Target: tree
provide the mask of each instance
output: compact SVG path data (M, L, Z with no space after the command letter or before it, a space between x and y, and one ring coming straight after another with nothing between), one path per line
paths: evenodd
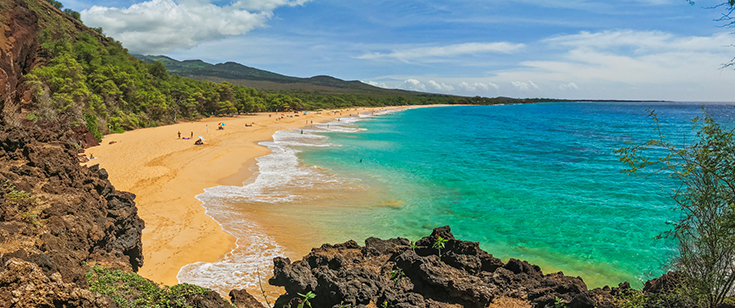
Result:
M64 13L65 13L73 18L77 20L81 20L80 13L68 8L66 9L64 9Z
M735 11L735 0L728 0L714 7L710 7L713 8L711 9L724 7L725 11L720 18L719 18L714 21L720 22L724 22L724 27L735 27L735 17L732 16ZM735 67L735 57L728 62L722 65L722 69L723 68ZM694 6L695 0L685 0Z
M63 4L60 2L53 0L45 0L53 6L58 9L62 9L63 8Z
M655 114L650 112L657 126L658 138L639 145L621 148L616 151L629 168L624 171L632 175L645 168L652 169L673 179L679 184L673 195L680 215L679 221L672 223L673 229L662 236L676 239L679 255L672 267L684 274L683 289L684 294L699 302L702 307L716 308L729 296L733 296L735 279L735 141L733 131L725 131L705 112L704 119L694 118L694 128L698 129L695 143L680 148L665 139Z

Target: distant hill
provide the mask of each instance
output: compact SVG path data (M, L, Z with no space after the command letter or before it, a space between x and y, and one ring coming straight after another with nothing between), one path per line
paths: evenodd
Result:
M231 83L250 87L260 90L272 90L290 92L294 91L345 92L404 95L420 95L424 93L403 90L379 88L356 80L352 81L346 81L334 77L321 75L308 78L291 77L247 66L234 62L214 64L207 63L201 60L189 60L179 61L163 55L154 56L134 55L140 59L150 63L157 61L163 63L169 72L185 77L202 80L208 80L216 82L227 81Z

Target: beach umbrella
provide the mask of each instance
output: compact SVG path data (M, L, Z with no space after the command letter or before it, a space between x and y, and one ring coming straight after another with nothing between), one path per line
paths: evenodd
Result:
M205 138L201 136L199 136L197 137L203 141L205 141Z
M225 123L223 122L220 124L223 126L225 126Z

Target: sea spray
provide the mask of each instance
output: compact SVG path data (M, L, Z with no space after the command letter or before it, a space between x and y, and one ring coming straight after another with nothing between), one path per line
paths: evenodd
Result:
M328 137L316 133L332 132L337 133L354 133L365 129L354 127L354 123L371 115L361 115L354 117L344 117L331 122L308 125L305 129L277 131L273 136L273 141L259 143L271 149L272 154L257 158L257 169L254 174L255 179L242 186L219 186L205 189L204 193L195 197L203 203L207 214L220 224L222 229L236 238L236 247L217 262L199 262L187 265L181 268L177 276L180 283L188 283L210 288L224 294L233 289L242 289L257 290L259 281L269 278L273 257L285 256L285 249L257 223L249 217L248 209L260 206L270 206L312 199L327 198L336 191L353 190L365 190L356 179L340 178L315 166L305 166L299 162L297 155L305 147L319 148L337 146L328 142ZM314 193L321 191L332 191L326 194ZM374 115L387 114L391 112L381 112Z
M648 108L657 110L667 137L680 144L690 140L693 132L689 120L701 113L699 103L553 103L549 104L424 108L372 118L357 116L344 117L334 122L309 125L302 130L277 132L271 143L264 143L274 153L258 159L259 175L244 187L221 186L209 189L198 197L223 228L238 238L238 247L243 253L233 252L218 263L189 265L180 271L179 280L214 287L225 292L233 286L254 289L258 278L247 269L261 268L263 278L270 276L271 257L288 253L294 242L315 247L325 242L336 243L352 239L359 242L370 236L388 238L400 236L414 240L437 226L450 225L459 238L479 242L482 248L502 259L519 258L541 265L545 272L562 270L568 275L581 275L590 286L614 285L626 280L635 285L666 270L665 265L675 251L670 241L654 239L667 228L666 221L674 219L673 204L667 192L672 187L670 183L649 177L629 177L619 172L624 166L613 152L627 141L639 142L653 138L653 122L646 117ZM724 127L733 128L735 107L710 104L709 109ZM222 221L231 221L243 229L238 236ZM267 233L275 227L284 234ZM266 227L254 224L267 220Z

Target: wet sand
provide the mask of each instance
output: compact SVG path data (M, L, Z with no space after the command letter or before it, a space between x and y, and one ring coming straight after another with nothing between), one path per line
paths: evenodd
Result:
M203 206L195 197L207 188L219 185L241 185L243 181L251 177L256 158L271 153L266 147L257 144L261 141L271 140L274 133L279 130L293 129L306 126L306 121L318 123L353 114L367 112L382 108L354 108L343 111L341 115L326 111L303 114L283 113L295 116L276 120L282 113L263 113L220 118L209 118L199 121L137 130L105 136L100 146L87 149L85 155L93 154L96 159L89 161L86 165L98 164L109 172L110 181L117 189L135 193L139 216L147 223L143 232L144 266L138 271L141 275L156 282L171 285L178 283L176 276L182 266L196 262L215 262L235 247L235 238L221 229L220 225L206 214ZM200 136L205 139L204 146L197 146L193 143ZM181 137L190 137L193 132L194 139L188 140L179 139L176 132L181 132ZM226 123L224 131L216 129L220 121ZM267 218L261 217L262 225L268 226ZM298 246L297 251L305 249ZM244 126L253 123L252 127Z

